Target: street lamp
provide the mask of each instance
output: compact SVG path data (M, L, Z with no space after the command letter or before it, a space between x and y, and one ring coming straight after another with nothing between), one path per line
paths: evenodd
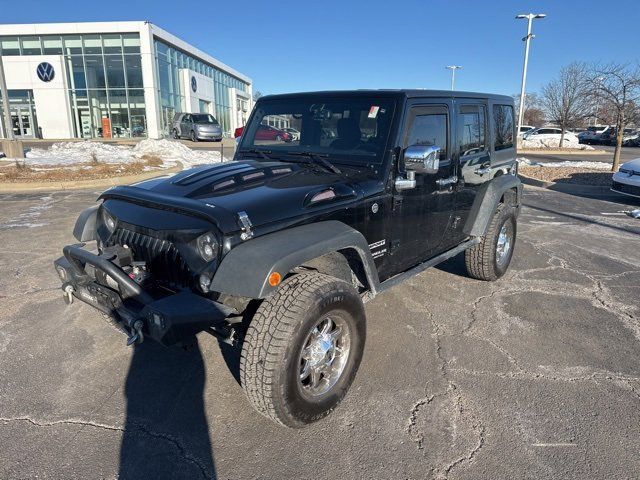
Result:
M457 69L461 69L463 68L462 66L454 65L450 65L445 67L446 69L450 69L452 73L451 82L451 90L454 90L455 82L455 72Z
M532 20L537 19L545 18L547 14L536 14L531 13L527 14L520 14L515 17L517 19L527 19L528 21L527 35L522 39L525 43L525 52L520 99L520 105L518 121L518 133L523 122L524 109L526 76L527 72L528 60L530 44L530 40L535 37L532 33Z

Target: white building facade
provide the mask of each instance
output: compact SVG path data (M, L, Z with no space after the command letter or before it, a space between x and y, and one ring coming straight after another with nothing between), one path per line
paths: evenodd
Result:
M65 139L76 138L163 138L171 135L171 127L175 112L210 113L217 118L227 136L231 136L235 128L245 125L252 106L252 81L248 77L149 22L98 22L15 25L0 25L0 48L9 95L9 106L13 132L19 138ZM0 98L0 108L5 108L5 100ZM5 126L0 124L4 136Z

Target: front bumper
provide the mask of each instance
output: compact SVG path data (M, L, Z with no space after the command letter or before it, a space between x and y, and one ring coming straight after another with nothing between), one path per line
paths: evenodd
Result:
M632 196L640 198L640 176L636 176L630 177L621 173L616 173L613 178L611 189L612 191L626 195Z
M200 140L208 140L221 141L222 139L222 133L220 132L209 132L197 131L196 133L196 137Z
M225 327L227 318L236 312L231 308L186 290L167 295L148 292L133 280L108 257L86 250L81 244L65 246L63 250L64 256L55 260L54 265L62 282L62 289L69 301L76 298L113 317L129 339L128 343L139 343L145 338L150 338L165 346L190 341L195 334L207 329ZM109 286L98 280L97 272L103 273L102 278L110 278Z

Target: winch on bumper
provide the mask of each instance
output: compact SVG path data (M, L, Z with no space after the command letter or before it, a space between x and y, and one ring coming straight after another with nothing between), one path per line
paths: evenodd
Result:
M112 260L118 260L110 253L100 255L83 248L84 244L64 246L63 255L54 262L56 270L63 283L62 289L68 302L72 301L74 297L114 317L128 336L128 344L139 343L148 337L166 346L190 340L196 333L213 328L224 328L228 325L227 318L235 313L234 309L186 290L171 294L153 294L147 291ZM102 278L103 282L98 282L98 277ZM107 287L104 280L109 280Z

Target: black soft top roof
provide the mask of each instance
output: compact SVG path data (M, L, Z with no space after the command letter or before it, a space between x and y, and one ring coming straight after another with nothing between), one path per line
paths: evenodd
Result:
M344 90L305 92L270 95L259 98L267 100L280 98L309 97L324 97L328 96L341 97L372 97L370 96L393 98L483 98L490 99L510 104L514 102L513 98L509 96L487 93L441 90L415 89L381 89L377 90L373 89L363 89L361 90Z

